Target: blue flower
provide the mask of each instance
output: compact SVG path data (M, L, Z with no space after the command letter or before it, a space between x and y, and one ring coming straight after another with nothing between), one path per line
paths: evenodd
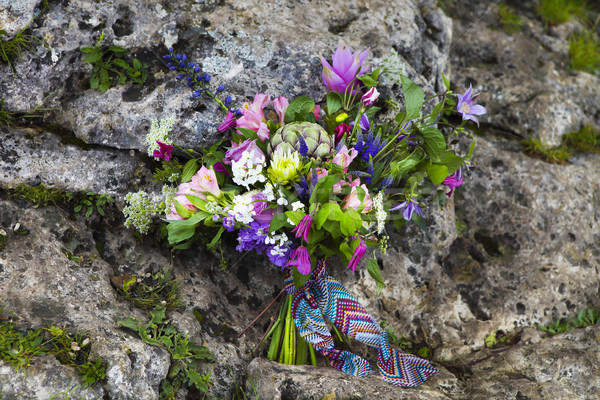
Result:
M417 202L415 198L411 198L401 203L394 207L389 209L389 211L402 210L403 218L407 221L411 220L413 213L415 213L421 217L423 217L422 211Z

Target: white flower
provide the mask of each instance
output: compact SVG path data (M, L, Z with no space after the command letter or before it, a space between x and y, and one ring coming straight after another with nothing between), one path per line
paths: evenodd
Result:
M249 190L249 186L257 182L265 182L267 178L261 173L265 164L265 159L264 155L260 155L260 157L254 156L248 151L243 151L241 158L237 161L232 161L233 180L236 184L244 186ZM254 158L258 158L258 163Z
M387 218L387 214L384 209L383 202L383 191L381 191L373 198L373 206L376 214L375 214L377 222L377 228L378 234L382 233L385 227L385 223Z
M301 201L297 201L291 204L293 211L302 210L306 207L305 206Z
M172 140L168 136L174 124L174 120L169 118L170 119L165 119L158 122L156 119L152 120L150 132L146 136L146 142L148 146L147 153L148 151L148 155L152 157L155 150L159 150L159 146L157 141L163 142L162 143L171 145L173 144ZM154 159L159 160L159 157Z
M279 197L277 200L277 204L280 205L287 205L288 203L287 199L284 197Z

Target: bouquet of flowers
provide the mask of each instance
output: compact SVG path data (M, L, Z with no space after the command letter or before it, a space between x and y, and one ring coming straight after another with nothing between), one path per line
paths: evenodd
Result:
M320 107L311 97L301 96L294 99L257 94L252 101L235 108L231 96L224 96L224 85L211 89L211 77L183 56L172 51L166 57L170 69L179 72L177 79L185 81L194 91L194 96L209 96L227 115L217 131L230 137L198 152L177 147L167 136L173 121L154 122L148 138L149 155L164 161L165 170L177 172L170 179L179 179L178 188L166 186L164 202L169 242L176 248L190 248L199 226L215 227L216 234L208 246L214 246L225 232L235 232L240 252L254 251L266 255L272 264L283 271L286 295L277 319L266 334L271 338L268 358L290 364L306 364L309 353L314 364L315 349L326 357L331 365L350 374L363 376L374 371L368 362L355 354L335 349L325 318L346 335L378 349L377 367L387 381L402 386L417 386L437 371L427 360L390 348L386 333L350 293L325 270L326 259L334 256L353 271L369 249L386 252L385 224L391 220L398 226L412 220L422 225L422 208L428 203L441 201L463 182L462 170L472 155L476 139L465 128L465 122L485 113L485 109L476 103L471 88L455 102L447 79L443 77L446 90L427 99L423 90L400 71L394 54L384 61L382 68L372 70L364 64L369 50L354 53L342 43L329 61L322 57L322 81L329 91ZM403 108L393 99L383 102L376 87L381 78L398 82L402 89ZM128 195L127 224L144 229L143 216L134 212L134 203L143 201L143 194ZM441 129L436 127L442 115L455 107L462 116L462 124ZM368 260L368 271L381 291L385 284L376 259ZM460 155L458 142L463 143L471 139L467 154ZM180 159L188 159L183 167Z

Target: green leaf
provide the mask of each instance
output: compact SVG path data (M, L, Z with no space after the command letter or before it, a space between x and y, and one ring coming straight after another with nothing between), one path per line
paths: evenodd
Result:
M100 52L91 52L85 56L83 60L84 63L88 63L93 64L101 60L103 54Z
M130 67L125 60L118 58L117 58L113 60L113 63L117 66L125 70L129 70L130 68Z
M285 116L285 123L290 123L296 121L296 114L302 115L305 114L312 113L312 110L314 110L315 106L314 100L312 98L305 96L301 96L294 99L288 106Z
M458 156L451 151L447 151L442 154L439 163L447 166L449 175L455 172L460 168L463 163L463 158Z
M406 76L401 75L402 83L402 88L404 96L406 112L406 119L410 120L418 117L420 113L423 104L424 98L424 93L422 89Z
M190 218L194 213L181 204L179 201L175 200L174 199L173 204L178 214L183 218Z
M137 70L140 70L142 67L142 65L140 61L136 58L134 58L133 63L133 68Z
M181 181L182 183L187 182L189 182L194 175L199 169L198 164L196 159L190 159L185 165L182 172Z
M331 115L338 111L342 106L342 100L339 94L335 92L330 92L327 96L327 111L328 115Z
M246 138L251 140L258 139L259 139L257 132L251 129L238 127L235 129L240 133Z
M122 326L130 329L137 332L138 330L139 325L141 324L141 320L131 317L126 320L118 321L117 324L118 326Z
M186 197L191 204L200 209L204 210L207 202L199 197L191 195L186 195Z
M353 256L353 252L349 245L345 242L344 242L340 244L339 249L340 253L344 259L344 264L347 264L352 257Z
M343 213L337 203L330 202L324 205L317 213L313 221L314 225L315 225L316 229L321 229L326 220L340 221L343 215Z
M400 161L396 162L392 162L390 166L392 174L394 175L397 180L400 180L405 174L414 169L417 164L423 159L422 150L416 150L404 159Z
M116 56L123 56L127 54L128 52L126 49L120 46L114 45L113 45L109 47L109 51L113 52Z
M339 182L340 178L338 175L329 175L319 179L314 189L309 201L311 204L315 203L319 203L324 205L328 203L331 197L333 189L333 185Z
M357 77L364 85L370 88L376 85L377 83L378 82L369 75L363 75L358 77Z
M342 234L346 236L350 236L354 235L356 231L355 228L354 221L348 212L344 213L340 221L340 227Z
M297 266L294 266L292 272L294 283L296 288L300 287L309 280L310 277L312 272L312 268L311 267L311 272L305 275L300 273L297 269ZM312 261L312 256L311 258L311 263Z
M421 130L421 132L425 140L425 151L428 156L434 161L440 161L440 158L446 150L446 144L445 139L441 131L436 128L429 127Z
M426 172L433 184L437 185L441 184L444 180L449 174L448 167L444 166L446 165L433 164L427 168Z
M450 90L450 83L448 79L443 73L442 71L442 77L444 85L447 90Z
M368 262L368 267L367 269L371 277L376 281L377 287L377 294L380 294L385 285L378 263L376 259L370 259Z
M295 211L286 211L285 214L296 226L303 219L306 214L302 211L299 210Z
M191 238L194 234L197 225L210 214L198 211L194 216L187 220L179 221L169 221L169 224L167 226L168 235L168 239L170 244L174 244Z
M190 380L199 391L207 393L206 392L208 391L208 387L206 383L206 377L200 374L196 371L193 369L188 369L187 372L188 376Z
M287 222L288 216L284 213L278 213L280 214L275 214L272 219L270 225L269 232L272 232L277 230L285 226L289 226L289 223Z
M225 227L221 227L210 243L205 246L209 249L210 249L216 245L219 241L223 232L225 231Z

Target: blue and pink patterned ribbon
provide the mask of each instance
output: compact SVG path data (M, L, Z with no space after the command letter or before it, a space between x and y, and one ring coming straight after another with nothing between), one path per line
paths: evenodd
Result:
M346 289L326 272L324 260L320 260L308 281L300 288L295 287L292 276L291 268L287 268L284 290L292 296L292 316L300 335L328 360L332 366L342 371L355 376L364 376L374 372L366 360L351 352L335 349L333 339L325 323L324 316L341 331L351 338L378 349L377 366L385 381L399 386L410 387L421 385L429 376L439 372L428 361L407 353L390 348L387 332L381 330L376 321Z

